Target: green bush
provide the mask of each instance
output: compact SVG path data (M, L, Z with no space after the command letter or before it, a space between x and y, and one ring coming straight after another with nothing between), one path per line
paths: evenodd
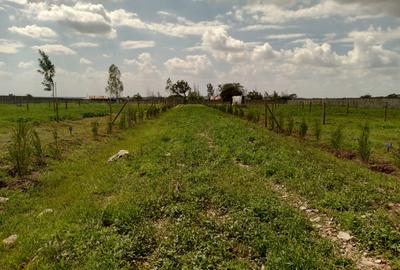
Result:
M8 148L9 158L15 171L18 176L23 176L28 173L31 159L32 150L30 140L31 129L29 125L26 120L20 119L17 124L13 129L11 139L11 143Z
M330 138L331 145L335 150L339 150L342 146L343 142L343 128L340 124L336 129L331 135L331 140Z
M56 128L52 131L53 141L49 146L49 150L51 154L51 156L55 159L60 159L61 157L61 151L59 145L59 138L57 129Z
M368 123L365 123L361 128L361 132L360 136L358 140L358 151L362 160L364 161L368 161L371 153L371 143L369 138L370 134L370 131Z
M304 118L300 124L299 131L300 138L301 137L303 140L306 136L308 131L308 126L305 119Z

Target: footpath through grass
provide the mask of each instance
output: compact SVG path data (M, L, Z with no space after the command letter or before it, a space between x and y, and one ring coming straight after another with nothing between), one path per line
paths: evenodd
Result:
M215 110L201 106L180 106L155 120L151 120L132 130L127 131L107 143L91 143L72 153L66 161L54 164L40 179L40 184L25 193L1 189L0 195L11 198L0 212L0 239L13 234L19 235L16 244L12 247L0 246L0 268L53 269L154 269L259 269L263 265L268 269L324 269L353 268L352 262L337 256L331 243L319 237L303 215L280 200L265 184L270 176L285 175L289 166L298 167L298 157L286 156L291 148L281 145L282 140L240 120L225 116ZM106 163L107 158L122 148L131 151L131 156L111 164ZM280 169L277 163L271 166L271 159L277 162L281 154L288 159ZM238 165L239 160L242 164L250 164L255 173L249 173L248 168ZM290 176L305 180L292 171ZM299 188L300 193L309 195L304 188ZM43 213L43 209L53 209L52 213ZM386 190L388 184L383 184L381 188ZM321 165L317 163L315 167L319 170ZM322 167L320 174L326 174ZM393 183L389 178L385 183Z

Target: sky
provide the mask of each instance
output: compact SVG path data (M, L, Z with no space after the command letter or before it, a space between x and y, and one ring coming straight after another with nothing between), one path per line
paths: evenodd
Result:
M239 82L249 91L295 93L301 97L356 97L367 94L377 95L400 94L400 0L161 0L105 0L101 1L81 0L0 0L0 95L14 94L19 95L50 96L41 85L42 78L38 71L38 49L45 51L56 66L56 81L59 96L82 97L105 94L109 66L114 63L121 70L125 96L142 95L166 95L165 83L169 76L173 81L182 79L199 88L202 94L206 94L206 83L216 85L229 82Z

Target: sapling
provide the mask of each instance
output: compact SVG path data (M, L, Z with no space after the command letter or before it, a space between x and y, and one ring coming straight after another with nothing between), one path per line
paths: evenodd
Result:
M278 121L280 128L279 130L278 128L278 132L284 133L282 132L284 132L285 120L283 115L279 115Z
M10 160L18 176L23 176L27 174L29 169L31 155L32 151L30 141L30 136L31 130L26 120L20 119L15 127L12 132L11 143L8 148L8 152Z
M97 122L92 122L91 124L91 128L92 134L95 140L96 139L98 138L98 131L99 123Z
M49 150L51 154L54 159L60 159L61 153L61 151L59 147L59 143L58 140L59 138L57 129L56 128L52 131L53 141L49 146Z
M294 118L291 116L289 116L288 119L287 129L286 132L288 136L291 136L293 132L294 126Z
M369 138L370 132L369 126L368 123L365 123L361 128L361 132L360 136L358 140L358 149L360 156L363 161L368 161L370 157L371 151L371 143Z
M43 147L40 138L38 134L34 129L32 132L32 139L33 151L32 153L34 158L37 165L41 165L45 164L44 157L45 157Z
M343 140L343 128L340 124L336 129L331 135L331 141L330 139L331 145L335 150L339 150L342 146Z
M322 130L321 125L319 120L317 120L316 119L315 124L314 128L315 126L314 134L317 142L319 142L321 137Z
M119 123L119 129L125 129L126 127L126 118L125 114L121 114Z
M304 118L300 124L299 130L299 134L301 138L301 139L305 139L306 133L307 135L308 127L308 126L305 119Z
M70 126L69 125L68 129L71 137L73 134L73 128L74 127Z
M113 123L110 121L108 121L107 124L107 134L111 134L112 133Z

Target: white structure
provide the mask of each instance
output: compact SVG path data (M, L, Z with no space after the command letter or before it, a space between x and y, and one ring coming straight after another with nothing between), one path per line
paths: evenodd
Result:
M243 97L241 96L233 96L232 99L232 105L242 105L243 101Z

